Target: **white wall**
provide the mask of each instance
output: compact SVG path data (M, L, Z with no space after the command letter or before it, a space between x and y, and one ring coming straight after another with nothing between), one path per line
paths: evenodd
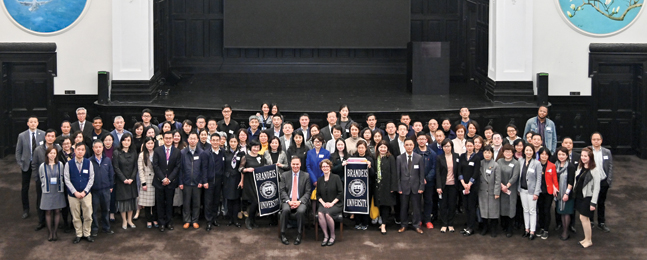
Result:
M570 27L562 17L560 8L556 0L539 0L534 2L534 17L533 76L540 72L549 72L549 95L554 96L568 95L572 91L578 91L583 95L587 96L591 95L591 81L588 74L589 48L589 43L647 43L647 10L643 11L629 28L613 36L599 37L587 36Z
M30 33L18 27L11 19L5 11L0 11L0 42L55 42L57 46L57 75L54 79L54 94L64 94L64 90L75 90L77 94L84 94L97 95L97 71L110 71L112 67L112 30L111 15L112 11L111 0L92 0L89 7L73 27L61 33L49 36L42 36Z

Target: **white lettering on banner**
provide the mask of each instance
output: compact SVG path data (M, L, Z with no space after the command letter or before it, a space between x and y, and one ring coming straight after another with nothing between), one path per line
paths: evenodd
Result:
M268 171L259 173L254 173L255 177L255 178L257 181L266 180L272 178L276 178L277 176L277 174L275 170L270 170L272 171Z
M353 207L368 207L368 203L367 200L359 199L347 199L346 202L346 206Z
M279 200L277 199L273 199L275 200L260 202L259 204L262 209L272 208L277 206L278 204L279 206Z
M368 177L368 169L347 169L346 174L347 177L355 178L364 177Z

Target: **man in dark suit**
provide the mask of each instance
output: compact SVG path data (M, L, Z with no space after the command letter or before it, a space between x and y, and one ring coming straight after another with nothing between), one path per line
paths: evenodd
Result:
M303 132L304 136L304 141L309 140L310 136L311 138L309 130L310 120L309 115L306 113L304 113L300 115L299 120L300 127L297 129L295 130L300 130Z
M93 130L92 123L86 120L87 115L87 111L84 107L81 107L77 108L76 113L78 121L75 122L71 124L71 128L73 133L79 131L81 131L86 141L91 139Z
M397 130L398 134L398 138L395 139L390 142L390 146L391 152L394 156L397 156L404 153L405 151L404 146L404 142L407 137L406 135L407 135L409 130L407 125L403 123L399 123L398 126Z
M31 165L32 159L32 155L37 146L44 144L45 135L45 131L37 129L39 123L38 118L34 116L29 116L27 123L29 129L19 134L16 146L15 155L16 160L22 172L22 186L21 191L23 210L22 218L24 219L29 217L29 196L28 198L29 187L32 175L32 169ZM41 186L37 185L37 190ZM36 205L38 210L40 205Z
M272 139L274 136L279 137L283 136L283 128L282 130L283 125L283 121L282 117L280 113L278 113L272 116L272 127L265 130L268 136L268 141Z
M300 159L296 156L292 156L291 161L291 171L287 171L281 174L280 189L280 200L282 203L282 210L280 219L281 225L281 242L286 245L288 245L289 241L285 235L290 213L296 213L298 230L298 234L294 244L299 245L302 239L303 225L308 204L310 200L311 190L310 178L308 173L300 171L301 165Z
M404 143L405 150L406 152L397 157L397 173L400 177L399 189L398 192L400 195L400 212L401 228L397 231L400 233L404 232L408 225L408 207L410 202L412 206L413 216L412 223L417 233L422 234L423 232L420 226L421 219L420 214L420 197L424 191L425 187L425 173L424 171L425 167L423 159L419 154L413 152L415 141L412 139L406 139Z
M331 111L327 113L327 118L328 126L321 128L320 133L324 138L325 142L324 143L328 142L329 140L333 139L332 130L335 125L337 121L337 116L335 111Z
M204 212L207 223L206 230L210 231L213 226L219 226L216 220L217 213L220 209L220 195L222 191L224 178L225 168L224 150L220 148L220 135L214 133L210 138L210 146L203 151L200 155L201 164L203 176L204 198Z
M156 204L158 215L158 221L160 225L160 231L164 232L166 227L170 230L174 229L171 221L172 217L173 200L175 189L178 185L178 180L181 157L180 151L172 145L173 141L173 135L170 131L163 134L164 145L156 148L154 151L153 161L153 165L155 176L153 182L153 184L156 189L155 195L156 199Z
M41 164L45 163L47 161L47 157L46 150L50 147L54 146L58 153L60 153L61 149L60 145L54 143L56 138L56 133L54 129L47 129L45 135L45 140L44 144L40 145L34 149L32 156L31 168L32 176L35 180L35 182L37 197L36 203L38 207L37 211L39 219L39 223L36 228L36 232L46 226L45 211L41 210L40 207L42 195L41 184L41 180L38 174L38 170Z
M430 147L437 155L442 154L444 153L442 147L441 142L445 139L445 135L442 129L438 129L434 134L435 138L435 141L431 144L429 145Z

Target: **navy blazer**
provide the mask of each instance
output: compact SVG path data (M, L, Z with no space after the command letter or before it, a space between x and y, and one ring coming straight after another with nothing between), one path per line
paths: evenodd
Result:
M436 160L436 153L428 147L427 146L427 151L423 152L417 147L415 149L414 147L414 152L421 155L423 157L423 161L425 166L425 178L427 182L428 185L435 186L436 174L435 168Z
M165 146L163 145L154 149L153 162L153 167L155 175L153 182L153 186L159 189L165 188L162 183L163 178L167 178L172 182L165 187L168 189L175 189L178 185L178 180L179 172L181 161L181 155L179 150L172 145L168 163L167 164L166 159Z
M208 146L200 155L200 159L202 162L201 166L202 168L203 179L202 183L205 184L210 183L214 183L216 176L224 177L225 167L225 156L224 158L225 151L219 148L218 154L214 154L212 146Z
M188 146L181 151L181 159L179 179L179 185L196 186L199 184L203 183L204 178L201 165L202 161L200 157L203 151L199 146L196 146L193 154L190 153L190 149Z

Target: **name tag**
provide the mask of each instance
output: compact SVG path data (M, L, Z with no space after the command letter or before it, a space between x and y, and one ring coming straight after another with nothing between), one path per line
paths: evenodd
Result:
M575 160L574 164L578 164L580 162L576 161Z
M548 169L547 172L552 172L552 169Z
M43 145L43 141L41 141L40 140L39 145Z
M84 169L82 172L82 173L87 174L89 173L87 169Z
M324 155L323 154L319 154L318 157L320 158L324 158Z
M240 157L236 157L236 160L240 160Z
M534 173L535 172L534 169L528 169L529 174L530 173Z
M345 133L349 133L349 129L344 130L347 132Z
M230 133L228 134L234 134L234 131L232 130L227 131Z
M97 136L93 136L93 140L96 140L97 138Z
M468 165L470 166L474 166L474 162L469 162Z
M223 156L222 161L225 161L225 157L224 158Z
M52 185L56 185L57 183L57 178L52 177L51 179L50 177L50 184Z
M603 156L603 160L607 160L610 158L607 156Z
M488 169L489 170L486 170L487 175L488 174L491 174L492 171Z
M419 169L419 165L415 165L414 164L413 169Z
M459 161L459 159L456 159L457 164Z
M198 160L199 158L199 156L194 156L193 158L194 160Z
M514 167L514 165L515 164L511 163L507 166L512 167Z
M546 131L550 131L553 129L550 127L546 127Z
M261 163L261 158L259 157L255 158L257 159L258 163Z

